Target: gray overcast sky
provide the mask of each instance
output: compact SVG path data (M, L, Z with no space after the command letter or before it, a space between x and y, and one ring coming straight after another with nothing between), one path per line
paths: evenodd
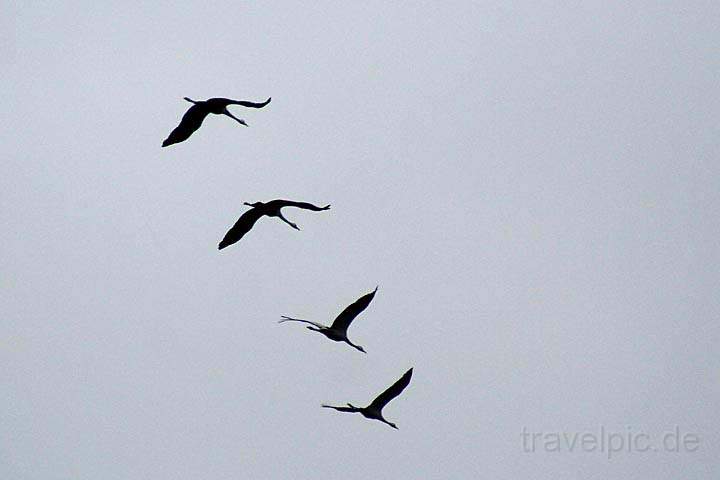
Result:
M715 479L720 468L719 179L718 83L720 6L717 1L601 1L353 2L164 2L131 7L125 2L3 2L0 25L3 94L0 257L0 478L12 480L425 478L564 479ZM696 452L599 452L523 450L520 431L567 433L607 431L646 433L656 445L674 426L701 439ZM213 116L188 141L162 150L161 143L189 105L182 97L274 98L262 111L231 107L251 128ZM238 244L218 253L216 244L245 208L241 202L286 198L333 205L329 212L286 211L302 232L266 218ZM344 306L380 284L376 299L350 329L353 340L367 349L368 356L294 325L274 323L284 314L328 323ZM321 402L365 404L412 366L416 369L411 385L384 412L399 428L320 408Z

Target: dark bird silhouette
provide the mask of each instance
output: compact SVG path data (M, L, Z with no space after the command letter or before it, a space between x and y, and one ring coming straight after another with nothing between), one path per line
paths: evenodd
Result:
M283 316L279 323L291 321L307 323L313 326L305 327L310 330L318 332L324 335L331 340L345 342L360 351L366 353L363 347L354 344L347 338L347 330L353 320L366 309L373 299L377 291L378 287L375 290L363 296L347 307L336 317L331 326L327 326L311 321Z
M301 230L298 226L285 218L280 210L285 207L295 207L315 211L321 211L330 209L330 205L319 207L309 203L292 201L288 200L276 199L266 203L260 202L250 203L244 202L245 205L253 207L242 215L227 233L219 244L218 249L221 250L237 242L252 228L259 218L263 216L278 217L293 228L297 230Z
M360 413L365 417L371 419L375 419L387 424L395 429L399 428L395 424L384 419L382 412L384 406L400 394L407 386L410 382L412 376L413 368L411 368L397 381L373 400L367 407L355 407L349 403L347 407L335 406L327 405L323 404L322 407L327 408L331 408L341 412L356 413Z
M261 103L256 103L245 101L241 101L223 98L212 98L205 101L195 101L185 96L184 99L193 104L184 115L180 123L163 142L162 147L182 142L191 136L195 131L199 129L207 115L211 114L222 114L228 116L243 125L248 126L245 121L236 117L229 112L227 108L230 105L239 105L252 108L262 108L270 102L271 98Z

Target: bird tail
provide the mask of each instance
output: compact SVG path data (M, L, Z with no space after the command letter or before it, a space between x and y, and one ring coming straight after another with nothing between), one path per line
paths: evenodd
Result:
M318 323L302 319L294 318L285 316L281 316L282 320L279 320L278 323L282 323L291 321L305 323L312 325L318 328L324 328L324 326Z
M337 411L354 413L359 411L360 410L354 407L345 407L335 406L324 404L320 405L324 408L329 408L337 410Z

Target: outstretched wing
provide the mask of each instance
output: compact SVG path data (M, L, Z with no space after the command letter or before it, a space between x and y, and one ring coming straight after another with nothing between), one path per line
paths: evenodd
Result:
M261 108L267 105L271 101L271 97L266 100L266 101L259 103L237 100L231 100L230 99L229 104L233 104L240 105L245 107L254 108Z
M336 318L333 322L331 326L332 329L346 331L353 320L362 312L366 309L373 299L377 291L378 287L373 291L361 297L353 303L345 308Z
M219 244L218 249L221 250L237 242L253 227L256 222L263 214L262 210L258 208L252 208L243 214L226 234Z
M319 207L315 205L309 203L303 202L299 202L288 200L276 199L278 200L273 200L267 203L269 208L274 208L295 207L315 211L320 211L327 210L330 208L330 204L323 207Z
M412 376L413 368L411 368L396 382L390 387L373 400L373 402L366 408L380 410L388 403L400 394L407 386L410 382Z
M208 113L207 109L200 104L195 104L189 108L187 112L184 115L180 123L163 142L162 146L165 147L173 144L182 142L188 138L198 129L199 129Z

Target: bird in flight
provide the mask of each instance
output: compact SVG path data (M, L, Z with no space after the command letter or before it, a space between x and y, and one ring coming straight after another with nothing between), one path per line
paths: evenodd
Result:
M301 230L298 226L285 218L280 210L285 207L295 207L315 211L321 211L330 209L330 205L319 207L309 203L292 201L288 200L277 199L265 203L261 202L249 203L244 201L244 204L253 208L245 212L241 216L233 226L225 235L217 248L221 250L237 242L252 228L259 218L263 216L278 217L293 228L297 230Z
M284 316L278 323L282 323L290 321L301 322L310 324L311 326L305 327L310 330L318 332L324 335L331 340L345 342L360 351L366 353L363 347L354 344L347 338L347 330L353 320L366 309L373 299L377 291L378 287L375 290L363 296L347 307L336 317L331 326L327 326L311 321Z
M245 121L236 117L229 112L227 108L230 105L239 105L252 108L262 108L270 102L272 98L268 98L265 102L258 103L221 98L211 98L205 101L195 101L187 97L183 98L193 104L184 115L180 123L163 142L162 147L182 142L191 136L194 132L200 128L206 116L211 113L216 114L222 114L228 116L243 125L248 126Z
M407 386L410 382L412 376L413 368L410 368L402 377L391 386L379 395L366 407L355 407L349 403L347 407L327 405L323 404L322 407L327 408L331 408L341 412L356 413L360 413L365 417L371 419L375 419L387 424L395 429L399 429L395 424L386 420L382 414L382 410L387 404L401 393Z

